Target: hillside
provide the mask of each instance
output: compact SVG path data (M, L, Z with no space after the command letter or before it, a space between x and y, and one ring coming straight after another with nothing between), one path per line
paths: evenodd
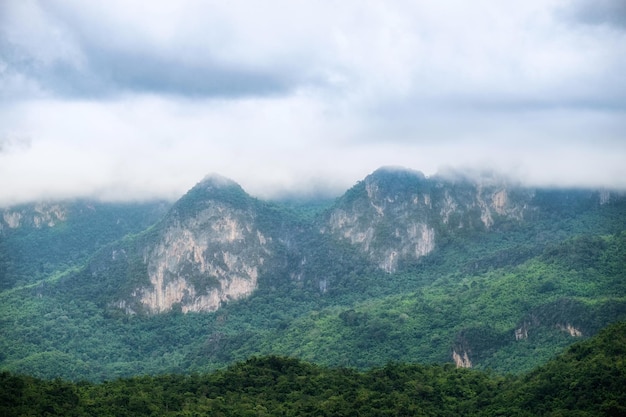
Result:
M72 201L48 202L23 205L0 209L0 289L8 289L12 287L33 283L74 266L82 266L94 252L106 245L118 240L127 235L141 232L161 218L166 212L170 204L162 201L139 203L105 203L94 201Z
M425 365L393 363L363 372L345 368L327 368L284 357L256 357L210 374L172 375L123 379L97 384L83 382L75 384L59 380L45 381L29 377L0 373L0 414L7 417L22 415L103 416L107 415L126 416L162 415L177 416L201 414L237 416L252 415L319 416L352 415L366 416L405 415L436 416L540 416L545 415L616 416L626 414L626 324L620 323L603 330L598 336L576 344L560 355L529 373L516 377L503 377L479 371L455 368L450 365Z
M60 266L19 282L8 275L6 288L0 293L1 369L44 377L99 380L131 375L214 370L256 355L286 355L325 365L368 369L391 361L436 363L520 373L544 363L572 343L593 335L609 323L626 319L626 197L621 193L589 190L528 189L494 175L472 178L456 174L429 178L418 172L386 167L371 174L330 204L292 205L253 199L235 182L215 175L204 178L154 223L97 245L83 245L85 254L63 270ZM13 249L19 240L5 234L2 244ZM72 228L72 234L55 236L61 243L83 232ZM43 256L33 251L27 260ZM20 268L32 268L30 261Z

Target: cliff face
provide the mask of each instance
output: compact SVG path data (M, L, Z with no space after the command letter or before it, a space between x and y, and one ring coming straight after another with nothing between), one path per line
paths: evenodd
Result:
M175 303L180 303L183 312L194 311L212 311L217 309L223 301L249 296L256 287L259 271L270 252L267 239L256 225L252 213L234 208L222 202L211 202L207 207L190 218L172 221L163 231L157 243L144 250L144 261L147 265L150 285L136 290L135 296L139 298L139 302L151 312L161 312L170 310Z
M356 246L383 270L393 273L397 268L398 260L405 258L418 258L431 252L435 247L435 230L431 222L432 202L431 195L427 187L425 178L419 173L379 170L351 189L329 214L326 222L321 231ZM394 181L395 176L400 181Z
M202 181L177 203L162 222L156 236L140 249L140 254L147 271L147 282L134 288L130 295L116 304L131 313L138 309L152 313L166 312L178 305L183 312L215 311L224 302L245 297L251 294L257 286L258 277L267 257L272 255L271 247L272 239L259 229L254 200L245 194L237 184L223 178L213 176Z
M16 229L22 227L32 227L37 228L48 227L52 227L66 220L68 215L68 209L67 204L55 203L37 203L36 205L4 209L0 218L0 231L3 229Z
M23 285L42 280L54 273L73 267L82 267L89 257L105 246L117 241L127 234L140 232L161 218L169 206L167 202L157 201L138 203L109 203L90 200L64 200L65 201L31 203L0 209L0 289L6 289L19 283Z
M431 253L443 236L473 230L490 230L504 221L521 221L531 208L532 192L511 192L508 185L502 181L484 180L471 181L461 177L457 181L440 178L428 179L418 172L388 168L382 168L367 177L344 195L335 208L331 210L321 231L356 246L382 269L388 272L396 272L399 262L415 260Z
M126 282L119 281L120 291L112 295L109 304L132 314L138 312L153 314L179 309L183 312L215 311L225 302L250 296L261 283L284 279L291 285L325 294L338 285L349 286L345 278L359 265L370 264L391 274L435 251L437 247L461 235L489 233L518 225L557 203L569 207L573 200L596 204L606 203L611 198L599 194L591 200L587 194L571 198L569 193L555 194L517 187L495 177L472 179L460 176L427 178L417 171L385 168L376 171L350 189L327 210L313 219L293 221L284 210L249 197L236 183L218 176L208 177L190 190L152 230L123 251L121 246L108 253L107 258L92 263L93 279L108 279L112 273L106 263L116 263L115 269L125 271Z

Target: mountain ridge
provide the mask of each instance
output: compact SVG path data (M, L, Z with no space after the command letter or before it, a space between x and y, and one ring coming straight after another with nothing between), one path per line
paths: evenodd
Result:
M555 206L569 207L576 204L588 207L606 204L619 195L589 190L537 190L510 186L508 180L489 173L484 185L477 177L454 175L427 177L422 172L398 167L382 167L364 178L335 200L334 204L308 222L299 222L279 207L252 197L235 181L216 174L207 175L171 206L167 214L156 223L153 231L129 244L136 247L133 256L124 258L120 264L119 254L126 254L128 241L119 248L109 248L111 261L126 270L126 275L144 271L143 276L133 276L132 281L142 283L106 303L118 307L130 314L145 312L150 314L167 312L176 307L184 311L216 311L224 302L250 296L257 288L260 274L286 276L324 294L333 284L334 278L319 276L320 263L333 261L333 256L362 257L359 261L385 272L394 273L419 262L449 240L478 233L489 233L517 227ZM90 273L105 281L109 272L106 267L99 267ZM307 266L314 252L322 252L327 260L316 259L312 267ZM266 268L267 261L274 266L283 264L281 271ZM100 257L98 265L107 263ZM278 224L283 232L276 233Z
M32 285L8 287L14 290L1 292L0 324L7 335L0 364L1 369L47 369L45 376L76 369L92 378L167 370L214 369L255 354L279 353L327 364L366 368L392 360L415 358L428 363L456 361L458 365L520 372L540 363L576 339L590 336L601 327L626 315L624 279L626 200L623 194L594 190L528 189L489 174L484 183L457 175L453 180L394 167L376 170L332 202L309 206L260 200L249 195L234 181L210 174L193 187L148 227L112 241L92 252L87 262L65 260L57 265L70 267ZM0 245L27 247L25 237L5 229ZM95 338L107 340L106 345L120 354L117 360L96 346ZM34 234L57 230L61 223L46 229L31 229ZM55 363L74 363L61 372Z

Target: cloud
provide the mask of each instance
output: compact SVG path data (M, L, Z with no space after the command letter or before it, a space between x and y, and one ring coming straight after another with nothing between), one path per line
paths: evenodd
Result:
M492 167L513 172L530 183L625 187L626 127L626 33L612 17L588 19L590 2L551 0L504 2L494 0L425 2L394 0L292 2L288 0L211 2L184 0L177 2L110 1L88 4L78 0L25 0L0 2L0 121L5 137L31 137L31 147L6 151L0 153L0 204L52 196L89 195L117 199L179 196L210 171L229 176L257 195L268 196L315 187L338 193L382 165L403 165L432 175L442 166ZM599 9L613 11L618 3L605 2Z
M197 2L181 2L187 5L172 10L179 13L176 28L170 28L172 16L162 14L157 16L156 22L146 19L145 10L132 2L108 2L102 5L86 5L80 2L39 1L27 0L23 2L8 2L3 5L3 29L0 38L0 47L3 51L4 71L36 81L41 89L56 95L71 97L103 97L128 93L170 94L191 97L232 97L286 94L300 84L319 82L314 75L295 61L286 62L281 51L272 52L273 45L258 45L268 54L260 59L246 58L253 51L247 47L241 50L239 41L254 43L254 36L267 37L265 33L249 34L241 39L220 21L220 13L229 21L243 6L229 10L221 10L217 7L198 6ZM195 12L207 18L203 22L191 14ZM155 10L170 10L162 5ZM130 17L129 11L138 13ZM268 29L266 25L258 29ZM287 51L290 56L297 55Z
M429 103L459 103L472 106L503 106L606 105L604 94L613 92L612 105L623 104L624 95L606 87L606 83L625 83L618 77L605 78L624 65L622 35L567 31L556 22L559 2L538 0L505 5L495 1L420 3L400 1L342 2L341 6L327 1L297 4L282 0L253 4L238 0L221 4L184 0L173 5L158 3L148 9L141 1L111 1L88 6L79 1L28 1L3 3L1 47L3 51L5 71L35 84L54 95L73 97L104 97L122 94L166 94L197 98L230 97L234 98L292 94L303 89L324 89L367 104L368 100L384 104L386 100ZM598 8L580 0L563 9L578 17L599 15L615 16L620 3L603 0ZM573 91L572 83L580 83Z
M4 135L0 136L0 153L6 153L18 151L24 151L30 148L32 141L30 137L9 133Z
M576 0L564 14L575 21L591 25L608 25L622 30L626 30L626 3L621 0Z

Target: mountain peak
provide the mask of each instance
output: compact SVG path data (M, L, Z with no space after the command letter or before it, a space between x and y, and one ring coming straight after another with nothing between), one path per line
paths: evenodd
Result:
M200 197L206 199L224 199L228 200L232 197L238 198L242 196L248 196L247 194L239 184L233 180L215 173L211 173L206 176L191 189L183 198L191 196L198 198Z
M378 169L369 175L364 180L364 188L369 199L379 199L394 198L403 195L408 195L428 187L428 182L426 177L422 172L401 167L393 166L386 166Z
M223 176L216 173L210 173L203 178L194 188L199 187L207 189L215 188L218 189L233 188L231 187L241 188L240 185L231 179Z
M392 176L397 177L412 177L420 179L426 179L425 175L421 171L415 170L400 166L383 166L375 170L375 171L367 177L376 178Z
M183 197L176 202L172 208L172 212L177 219L180 216L187 217L196 215L198 212L217 202L240 208L246 207L252 199L243 189L239 184L232 180L217 174L209 174L188 191Z

